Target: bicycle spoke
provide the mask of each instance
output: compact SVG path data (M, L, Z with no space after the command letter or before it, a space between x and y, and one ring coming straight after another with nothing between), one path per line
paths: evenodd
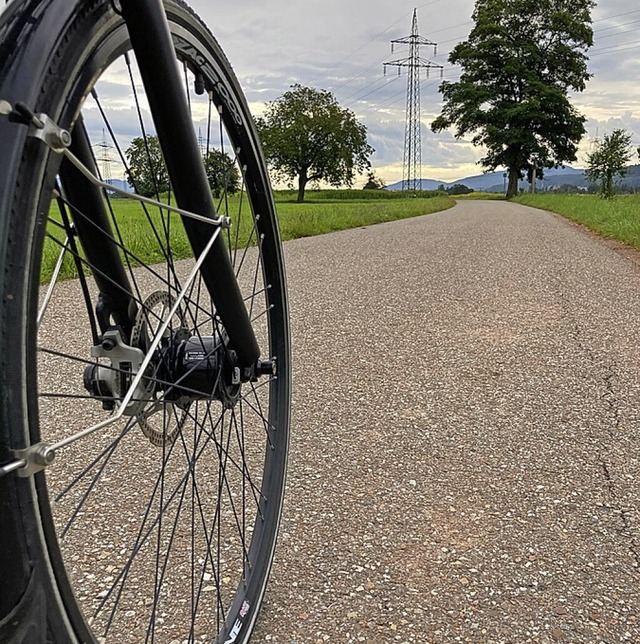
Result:
M24 150L12 150L21 160L20 181L9 187L10 214L0 208L0 230L12 260L0 259L6 277L0 296L7 301L7 283L19 284L18 331L0 315L0 349L15 369L9 386L25 393L9 400L11 417L28 419L0 432L17 459L1 471L22 485L18 529L39 541L33 552L52 553L49 564L33 563L42 572L52 641L173 642L228 641L238 622L243 625L236 644L246 644L265 590L274 550L283 493L289 417L289 357L287 308L282 257L272 196L255 126L234 74L214 38L181 1L163 0L171 32L170 65L154 66L145 58L159 40L148 36L145 47L131 46L143 32L128 13L144 10L139 2L121 2L128 25L117 11L120 3L71 4L60 37L44 49L33 84L40 118L72 134L71 146L58 154L30 135ZM203 168L209 182L189 192ZM38 21L27 33L45 34ZM191 149L191 125L200 149ZM28 477L42 468L38 486Z

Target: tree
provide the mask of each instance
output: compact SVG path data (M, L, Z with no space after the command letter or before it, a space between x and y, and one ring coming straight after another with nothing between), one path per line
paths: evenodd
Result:
M474 192L474 190L470 188L463 184L456 183L452 186L446 189L446 192L450 195L463 195L470 194Z
M170 184L168 174L162 154L158 138L149 134L146 138L140 137L135 137L125 152L128 163L127 179L139 194L149 197L155 196L170 189ZM235 163L227 154L213 148L203 158L210 187L213 195L218 199L225 190L232 195L240 189L240 175Z
M374 151L367 143L366 127L358 122L352 112L341 107L331 92L306 87L296 84L276 100L268 104L264 116L255 120L262 140L266 159L280 178L291 181L297 178L298 188L298 202L302 202L307 184L314 181L324 181L336 187L345 184L351 186L357 173L370 168L369 157Z
M578 145L585 132L585 118L570 104L568 90L583 91L589 77L586 52L593 43L591 10L595 4L592 0L476 0L473 18L475 24L467 40L454 47L448 61L463 68L458 82L443 81L440 88L443 96L442 112L431 125L435 133L454 126L456 139L471 134L473 143L486 147L486 154L479 162L489 170L506 167L509 179L507 198L517 194L518 182L523 176L543 178L544 169L575 161Z
M160 147L159 141L156 136L148 135L145 142L145 137L135 137L125 152L128 164L127 180L134 186L137 193L143 196L150 197L169 190L169 178Z
M381 190L386 187L385 183L381 178L377 177L374 171L369 171L367 174L367 181L363 187L363 190Z
M588 164L585 173L590 182L596 183L600 182L600 194L607 199L614 197L616 187L615 182L616 177L625 177L628 171L627 166L631 160L633 153L631 147L631 134L616 128L610 135L605 135L602 141L597 143L593 152L588 155Z
M213 149L203 156L205 164L208 179L211 190L214 197L219 198L223 193L234 194L240 190L240 174L233 160L225 153L217 149Z

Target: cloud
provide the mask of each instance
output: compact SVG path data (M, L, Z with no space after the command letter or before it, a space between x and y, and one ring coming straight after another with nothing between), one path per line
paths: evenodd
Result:
M294 82L333 90L341 104L353 110L367 127L371 143L376 149L374 166L391 169L402 165L406 79L382 75L382 63L392 58L389 41L409 34L414 1L399 0L391 4L384 0L313 0L303 3L292 3L288 0L266 0L212 5L209 0L195 0L192 4L212 26L233 63L252 105L257 107L281 94ZM635 115L640 114L640 89L635 89L640 73L640 47L636 30L640 23L640 11L635 0L611 0L597 6L593 12L595 40L589 68L594 75L585 92L574 97L575 104L588 118L588 136L581 149L588 149L590 139L617 124L626 125L626 129L640 134ZM473 0L433 0L417 4L421 34L439 43L438 55L432 60L445 66L445 77L455 80L457 71L446 63L447 54L455 44L467 36L471 27L470 18L475 4ZM467 142L435 137L427 130L423 135L425 173L447 180L458 167L462 177L483 154ZM440 112L439 80L432 79L422 83L422 116L426 125ZM424 55L429 57L433 52L425 48Z
M250 0L232 3L213 3L209 0L191 0L191 4L210 27L228 56L255 114L262 113L265 103L275 99L295 83L332 90L342 106L351 109L368 129L369 139L376 152L372 159L374 167L396 175L402 168L405 120L406 75L398 76L391 67L383 76L383 63L402 56L402 50L390 53L390 40L409 34L415 1L397 0L391 4L386 0L309 0L303 3L292 3L288 0ZM640 23L640 11L635 0L611 0L599 4L594 11L595 44L591 52L590 70L593 75L585 92L571 96L575 105L587 118L587 136L581 145L580 160L584 160L595 138L619 126L633 133L635 144L640 144L640 88L636 85L640 72L640 42L635 32ZM453 180L480 169L476 164L483 152L464 140L458 141L448 132L435 135L429 129L430 122L440 113L439 75L436 71L429 79L423 78L421 85L421 103L424 176L445 180ZM447 63L448 52L469 33L474 0L430 0L417 4L421 34L439 43L437 56L430 48L424 48L422 56L444 66L445 79L456 80L460 71ZM121 63L99 87L100 94L111 106L125 146L137 133L137 115L132 110L129 96L128 69ZM96 111L88 109L86 119L96 141L102 138L102 125Z

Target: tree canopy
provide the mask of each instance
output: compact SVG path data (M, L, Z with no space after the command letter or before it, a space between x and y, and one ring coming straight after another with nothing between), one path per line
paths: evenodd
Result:
M601 141L597 143L594 150L588 155L588 165L586 171L587 178L594 183L600 183L600 194L605 198L610 198L614 196L616 187L615 183L616 177L625 177L628 170L628 165L634 155L631 146L631 134L616 128L610 135L605 135Z
M149 197L153 197L170 189L169 179L158 138L153 135L146 135L146 144L144 137L135 137L125 152L128 164L128 180L139 194ZM203 160L212 194L218 199L223 192L233 194L240 189L240 174L236 165L229 155L217 149L212 149L203 155Z
M267 105L264 116L256 120L267 161L278 177L291 182L297 178L298 190L298 201L303 201L305 190L309 182L323 181L335 186L346 185L351 186L357 174L370 168L369 157L374 151L367 143L366 127L358 122L354 114L349 110L341 107L331 92L306 87L296 84L279 98Z
M240 174L236 165L229 155L217 149L213 149L204 155L204 160L208 179L211 190L214 197L219 198L223 193L234 194L240 190Z
M169 179L158 138L152 135L148 135L145 142L145 137L135 137L125 152L128 164L127 178L138 194L148 197L154 196L169 189Z
M443 96L442 112L431 125L434 132L454 127L457 139L470 134L474 144L484 146L487 152L480 162L488 170L506 167L509 175L508 197L517 194L518 180L525 176L543 178L544 169L575 161L578 145L585 132L585 118L569 103L568 90L583 91L589 78L586 53L593 43L591 11L595 3L591 0L477 0L473 14L474 26L467 40L454 47L448 61L463 68L458 82L443 81L440 88Z

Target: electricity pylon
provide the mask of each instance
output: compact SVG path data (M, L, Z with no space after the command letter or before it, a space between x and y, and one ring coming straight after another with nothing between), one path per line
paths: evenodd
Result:
M105 131L103 128L103 136L102 141L94 146L97 148L95 156L100 168L102 181L106 183L110 183L112 179L111 166L111 151L113 148L108 144L106 138Z
M409 55L404 58L383 63L384 74L388 66L398 67L398 76L402 73L402 67L408 68L405 132L403 170L403 179L402 186L403 190L420 190L422 182L420 101L420 69L427 69L427 79L431 69L439 69L442 78L443 66L431 62L420 57L420 46L434 46L434 56L437 50L437 44L419 35L417 16L417 9L414 9L411 35L391 41L391 52L394 53L394 44L409 44Z

